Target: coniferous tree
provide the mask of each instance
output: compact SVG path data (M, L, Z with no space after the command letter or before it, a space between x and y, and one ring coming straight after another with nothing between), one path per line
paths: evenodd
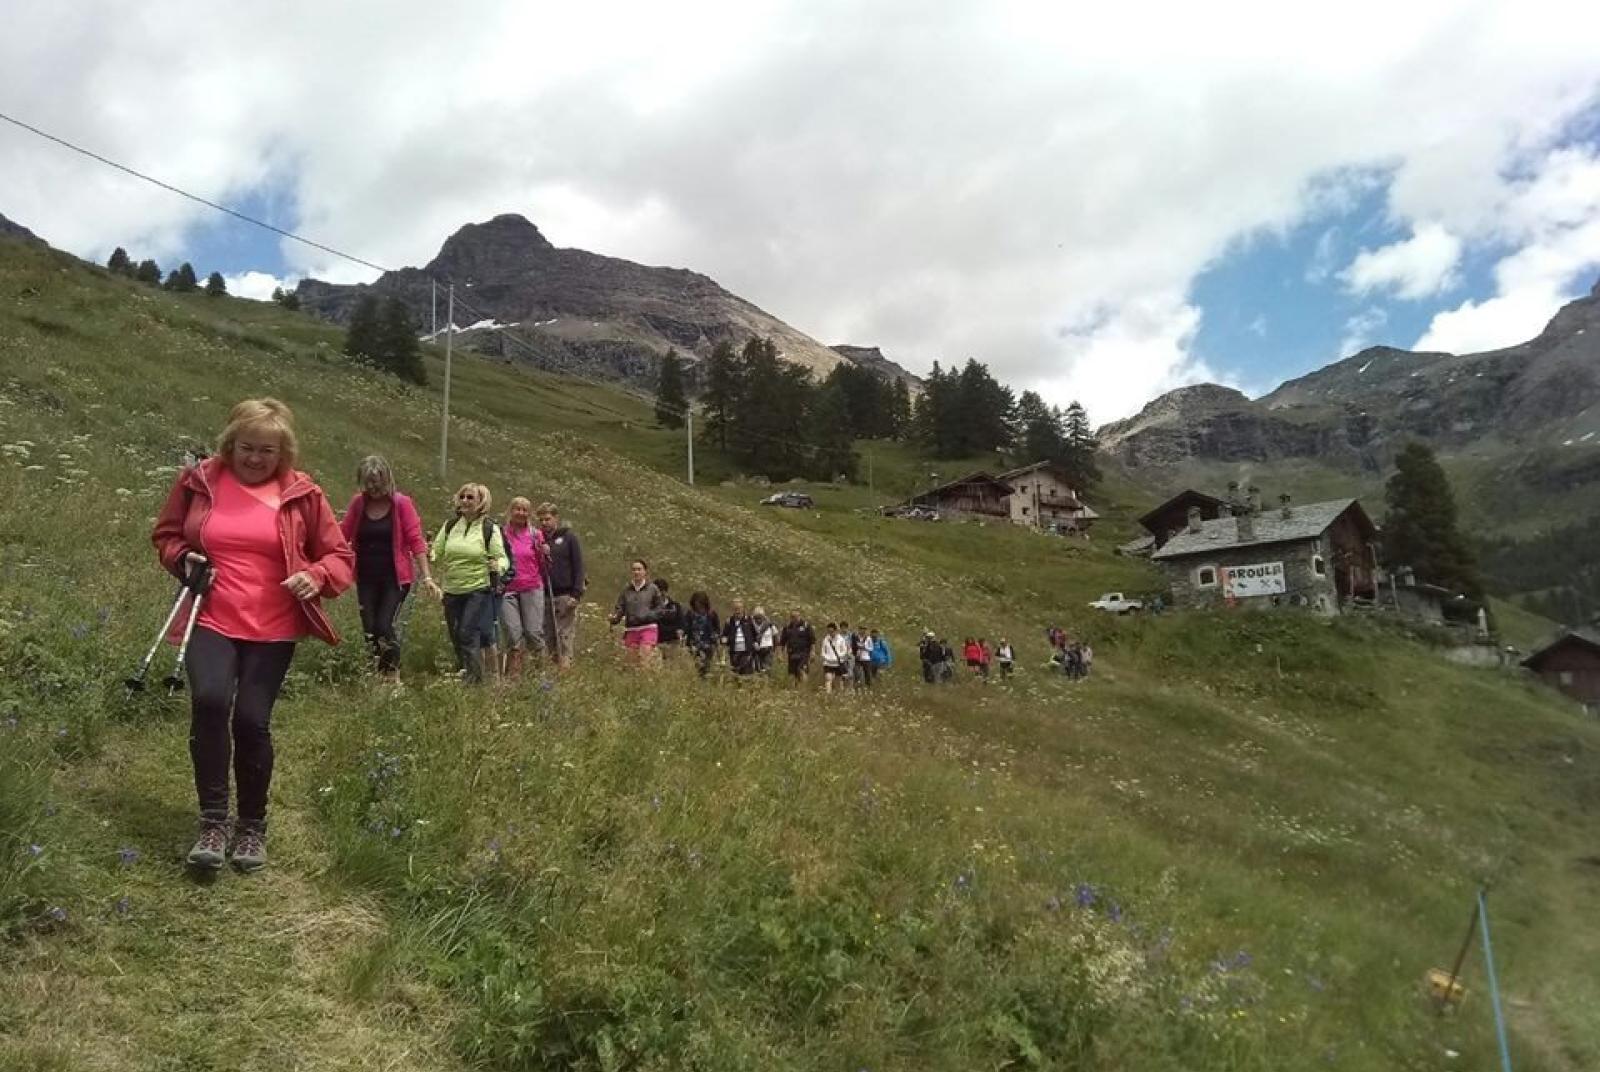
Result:
M172 269L168 273L162 285L163 289L169 291L176 292L180 289L181 279L180 275L177 269Z
M209 297L226 296L228 292L225 280L220 272L213 271L208 277L204 288Z
M112 272L119 275L131 276L134 270L134 266L125 249L119 246L111 254L106 267Z
M427 375L415 329L410 314L403 301L396 297L388 297L382 304L378 315L375 345L379 353L372 355L383 369L402 379L420 385L427 384Z
M140 262L133 277L138 281L149 285L160 285L162 281L162 274L157 262L151 259L147 259Z
M704 385L701 395L701 401L705 416L704 438L726 453L729 448L729 436L743 393L740 363L730 342L722 341L717 344L706 361Z
M856 475L858 459L853 446L854 437L847 380L831 379L812 391L812 403L807 426L812 449L807 468L818 479L844 478L852 481Z
M896 378L892 388L890 424L893 438L904 439L911 431L912 413L912 402L908 383L904 379Z
M271 299L286 310L294 312L300 310L300 300L296 291L286 291L280 287L275 287Z
M684 383L682 362L674 349L669 349L660 362L655 407L656 422L665 428L676 429L684 425L688 403Z
M1074 487L1081 490L1095 487L1102 480L1097 461L1099 445L1085 408L1075 399L1060 417L1065 437L1067 451L1066 466L1070 472Z
M381 341L380 309L377 299L370 294L363 294L358 299L348 323L343 350L348 355L365 359L377 364Z
M1383 524L1383 549L1385 561L1390 568L1410 567L1420 580L1456 590L1477 599L1484 593L1475 558L1457 526L1456 507L1447 477L1431 450L1421 443L1412 442L1402 449L1396 459L1396 471L1385 487L1386 515Z
M1059 465L1066 465L1070 454L1061 412L1047 405L1037 393L1031 390L1024 392L1018 401L1016 411L1018 445L1014 453L1020 464L1029 464L1040 461L1047 461Z

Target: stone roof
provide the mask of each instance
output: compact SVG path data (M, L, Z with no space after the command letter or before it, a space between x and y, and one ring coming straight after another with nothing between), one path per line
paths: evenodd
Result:
M1522 660L1521 666L1536 670L1545 657L1559 648L1574 645L1587 648L1600 655L1600 632L1593 628L1581 627L1567 629L1554 639L1546 643Z
M1239 540L1237 518L1229 516L1203 521L1200 532L1181 531L1151 556L1155 561L1210 553L1227 549L1317 538L1349 509L1355 508L1368 527L1372 527L1357 499L1345 498L1325 502L1293 506L1287 519L1279 509L1265 510L1253 515L1253 536L1245 540Z

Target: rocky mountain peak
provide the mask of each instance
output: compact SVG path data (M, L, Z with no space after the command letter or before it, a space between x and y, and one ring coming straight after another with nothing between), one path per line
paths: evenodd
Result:
M512 274L525 270L555 248L533 223L520 214L505 213L482 223L471 223L462 227L446 240L434 260L427 265L428 271L452 277L489 278Z
M859 366L875 372L890 380L903 380L913 389L921 389L922 380L884 355L880 347L839 344L831 347L833 351Z

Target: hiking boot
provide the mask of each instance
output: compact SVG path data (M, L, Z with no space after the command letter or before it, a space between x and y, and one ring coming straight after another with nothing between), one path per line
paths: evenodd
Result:
M187 862L190 866L207 870L218 870L224 865L227 845L227 832L225 823L212 820L202 820L198 839L187 855Z
M259 825L240 823L236 828L231 850L231 858L234 867L242 872L252 872L258 870L266 865L267 859L264 843L264 832Z

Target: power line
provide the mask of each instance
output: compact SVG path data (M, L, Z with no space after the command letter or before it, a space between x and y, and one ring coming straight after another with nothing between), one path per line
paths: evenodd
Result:
M239 220L361 266L388 274L395 270L305 237L188 191L1 112L0 119L37 136L145 182ZM523 339L510 333L510 325L501 325L457 296L455 301L466 309L468 314L490 322L492 328L523 347L526 352L540 361L560 361L556 356L534 348ZM747 438L783 444L790 449L800 449L811 452L813 456L839 449L744 429L739 435ZM614 383L587 376L568 366L560 366L567 376L598 386L615 387ZM593 400L579 399L569 393L568 397L631 422L634 417ZM689 407L664 406L657 402L658 408L684 418L691 416ZM448 286L455 282L447 277L441 279L429 273L427 277ZM453 321L446 326L447 331L457 331Z
M393 270L276 226L182 189L33 126L4 113L0 113L0 119L45 139L151 184L225 214L311 247L380 272L389 272Z

